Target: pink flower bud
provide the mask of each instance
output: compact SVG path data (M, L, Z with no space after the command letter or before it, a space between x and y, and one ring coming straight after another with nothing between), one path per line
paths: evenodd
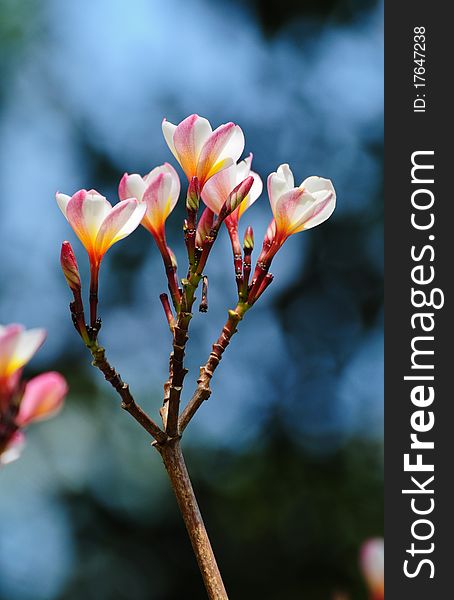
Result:
M272 219L272 220L268 226L265 236L264 240L264 244L266 242L269 246L273 243L276 233L276 224L275 219Z
M254 182L247 197L236 210L232 212L227 219L226 224L229 229L236 226L244 212L258 199L262 192L263 185L259 175L251 170L253 156L250 154L247 158L234 165L215 174L205 185L202 194L202 198L205 203L215 214L219 214L224 203L233 189L250 175L254 177Z
M67 240L62 243L60 259L62 270L69 288L74 292L79 292L81 289L81 281L77 261L71 245Z
M199 220L196 233L196 248L202 248L203 242L205 238L210 232L213 226L214 216L213 211L209 208L205 208Z
M188 210L193 212L197 212L199 206L200 194L200 189L198 179L195 175L191 180L188 189L187 193L186 206Z
M245 251L252 251L254 247L254 237L253 230L251 226L247 227L244 237L243 246L243 247Z
M254 176L249 176L232 190L230 194L221 209L219 215L219 220L222 221L229 215L238 208L243 201L248 195L251 188L254 182Z
M170 257L171 264L174 269L177 269L178 265L175 253L172 250L169 246L166 246L168 254Z

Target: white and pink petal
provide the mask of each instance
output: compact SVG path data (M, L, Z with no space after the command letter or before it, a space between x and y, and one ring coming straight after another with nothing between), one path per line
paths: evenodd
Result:
M103 256L108 249L114 244L130 234L137 228L144 216L146 209L145 203L139 203L134 197L120 202L113 207L102 223L95 240L95 250L99 258Z

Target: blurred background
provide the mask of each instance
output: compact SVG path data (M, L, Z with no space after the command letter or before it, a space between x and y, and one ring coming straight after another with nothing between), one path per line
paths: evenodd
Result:
M160 124L164 116L175 124L194 111L210 119L214 127L231 119L240 124L246 135L245 153L254 152L254 168L264 178L281 163L290 162L298 183L310 174L332 178L338 194L338 208L329 223L289 239L273 264L274 283L241 325L214 378L212 398L202 407L185 435L184 448L197 495L232 599L308 600L367 597L358 566L358 550L364 539L382 534L383 317L382 182L383 55L382 2L375 0L233 0L213 3L206 0L78 0L0 0L0 208L0 321L47 327L48 341L26 370L29 376L44 369L58 369L66 375L72 388L61 416L30 429L23 457L0 472L0 600L164 600L205 598L202 583L159 457L142 430L119 408L117 397L94 369L71 324L68 309L70 296L59 268L60 242L69 239L87 276L86 255L54 202L55 190L71 194L80 188L96 188L115 203L117 184L124 171L144 173L163 161L175 162L163 140ZM170 336L158 298L167 285L152 237L142 228L109 251L101 271L101 342L142 405L157 415L168 363ZM185 397L190 396L198 371L236 298L229 239L224 231L209 260L210 308L207 315L197 314L192 323ZM242 218L241 231L251 223L259 241L271 216L266 193ZM182 202L167 223L169 242L183 266Z

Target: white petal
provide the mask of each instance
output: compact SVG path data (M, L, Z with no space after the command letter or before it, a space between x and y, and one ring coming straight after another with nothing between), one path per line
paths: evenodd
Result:
M319 225L325 221L331 216L335 209L336 205L336 195L337 194L333 193L332 197L325 207L314 217L312 218L305 224L304 229L309 229ZM320 203L320 201L317 202Z
M176 151L173 139L174 134L177 126L164 119L162 123L162 131L167 144L169 148L177 160L179 160L178 155Z
M286 182L287 190L285 191L288 191L294 187L295 187L293 174L288 164L284 164L280 165L277 170L277 175L281 178Z
M25 436L21 431L17 431L9 441L4 451L0 455L0 466L5 465L12 462L16 460L20 457L22 451L25 444Z
M275 214L275 210L276 204L281 196L293 189L293 185L290 186L293 180L293 176L287 164L279 166L276 172L270 174L268 178L268 190L269 198L273 214Z
M66 217L66 208L69 201L71 197L68 195L61 193L57 193L56 196L56 200L58 205L65 217Z
M334 188L331 180L316 176L312 176L305 179L300 186L300 187L305 189L311 193L315 195L316 192L326 191L328 190L334 192Z
M212 129L211 125L207 119L203 117L198 116L198 117L194 124L193 130L193 134L194 152L196 160L197 160L200 154L202 148L205 143L212 133Z
M249 176L250 170L250 160L248 163L247 159L239 162L235 167L235 182L234 187L243 181Z
M86 228L90 235L95 238L104 220L107 216L112 208L111 204L107 200L107 199L93 190L92 190L87 193L83 203L83 217Z
M292 221L294 225L292 232L295 233L312 228L322 223L330 217L335 208L336 200L336 194L329 190L325 192L317 192L313 195L306 191L301 198L301 204L295 210L292 216ZM313 214L316 216L311 216Z
M119 231L115 237L115 242L120 240L129 235L138 227L144 216L147 208L145 203L140 203L138 205L125 224Z
M261 194L263 190L263 183L260 177L256 172L250 171L250 175L254 176L254 181L250 191L249 194L250 200L249 205L253 203Z
M227 158L231 158L233 162L237 162L241 155L244 149L245 141L243 132L241 128L237 125L236 125L231 136L229 140L218 157L216 161L218 163Z
M130 174L127 179L127 188L129 196L135 198L140 202L142 200L144 192L146 188L146 184L140 175L136 174Z
M336 193L331 180L316 176L310 176L299 186L310 192L318 204L319 204L329 197L330 199L327 205L316 216L309 220L303 229L308 229L317 226L329 218L335 209L336 203Z

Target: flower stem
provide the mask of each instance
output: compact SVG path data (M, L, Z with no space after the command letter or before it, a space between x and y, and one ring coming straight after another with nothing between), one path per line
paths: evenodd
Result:
M95 328L97 319L98 293L98 289L99 271L100 264L98 261L94 260L90 262L90 294L89 298L90 308L90 324L91 328Z
M150 416L145 413L142 409L135 401L129 389L128 384L124 382L119 374L109 363L105 354L105 349L98 344L97 341L92 341L88 346L93 358L93 366L99 369L103 374L105 378L117 392L122 400L121 407L129 413L157 442L161 444L166 442L168 437L153 420Z
M216 560L197 502L185 463L180 444L179 439L174 439L162 446L154 445L160 453L171 482L182 516L185 523L207 592L209 600L228 600L228 598Z

